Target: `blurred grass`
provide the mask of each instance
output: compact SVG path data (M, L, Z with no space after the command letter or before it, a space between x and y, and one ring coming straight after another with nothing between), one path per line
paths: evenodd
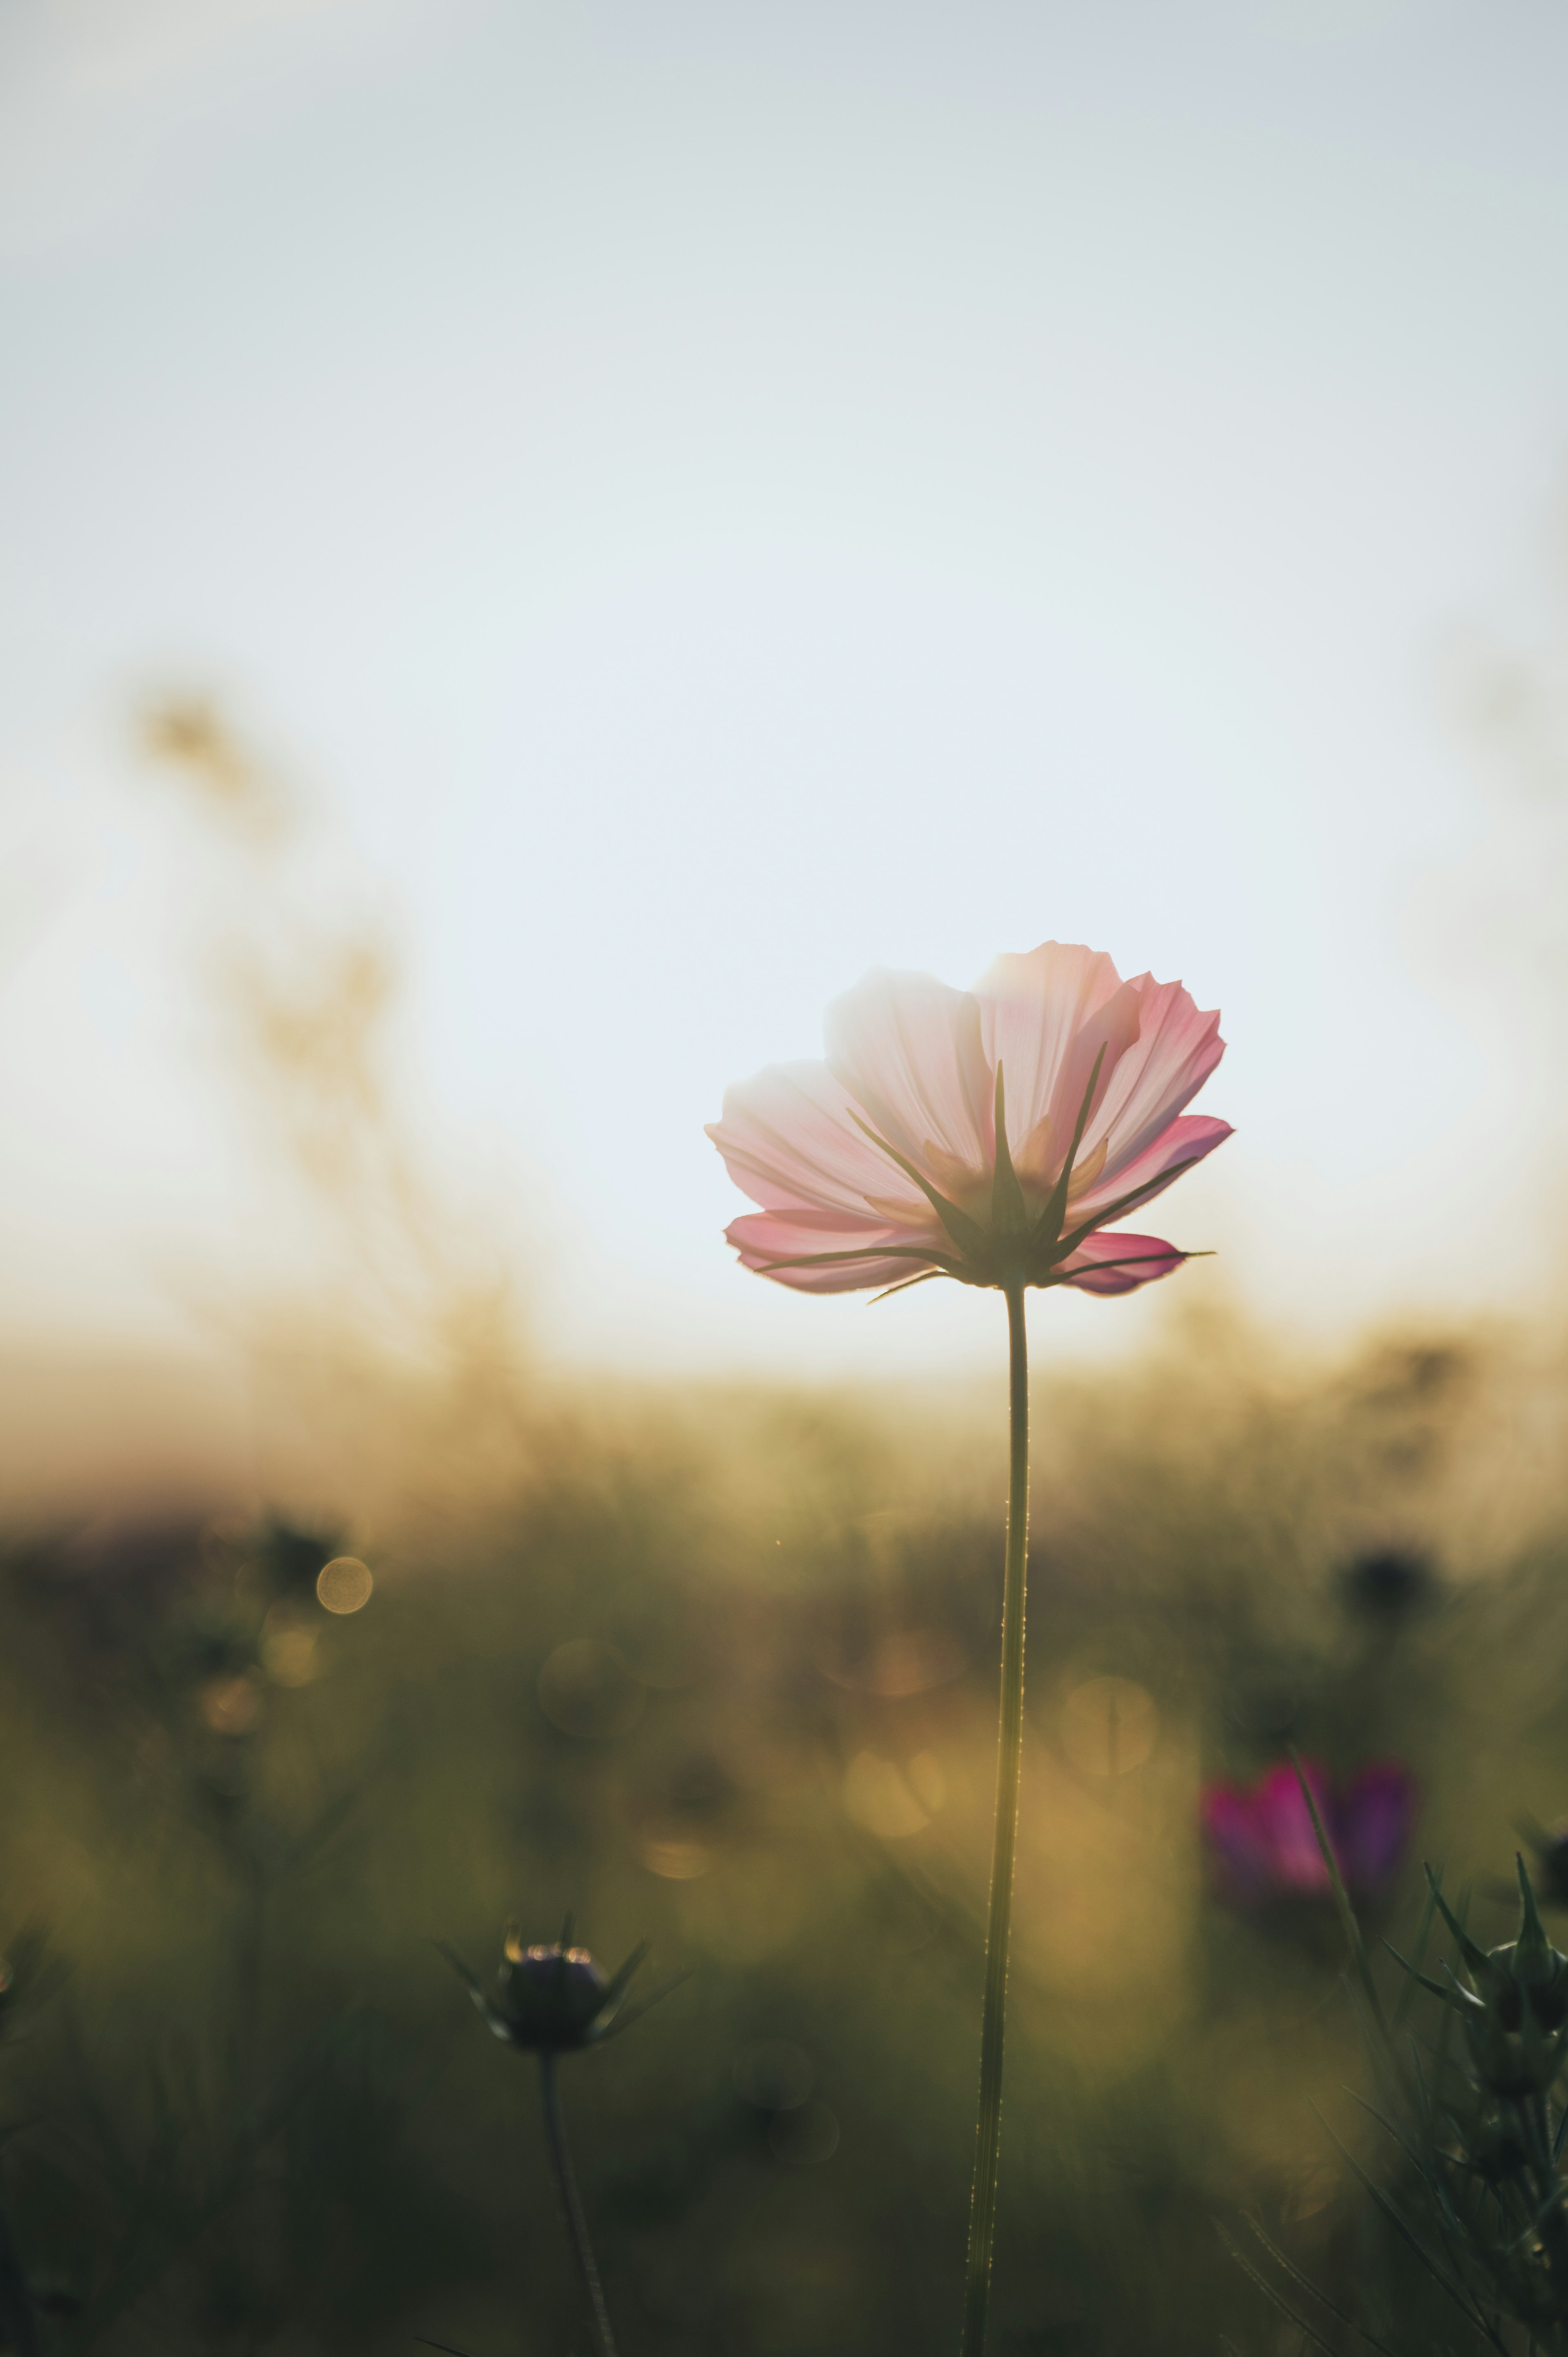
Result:
M565 1915L607 1964L650 1935L651 1978L693 1974L622 2041L567 2063L564 2095L625 2352L942 2350L957 2316L972 2126L1002 1531L1002 1433L993 1400L926 1392L881 1402L736 1387L570 1394L478 1352L441 1385L317 1378L301 1491L255 1513L115 1517L12 1534L0 1586L0 1933L43 1926L66 1985L7 2010L0 2177L53 2347L232 2352L409 2349L419 2332L483 2357L585 2345L545 2172L531 2071L485 2037L434 1941L490 1970L507 1917L547 1940ZM1423 1854L1488 1915L1521 1812L1550 1822L1568 1806L1564 1518L1555 1441L1568 1394L1553 1344L1515 1333L1382 1340L1338 1365L1287 1366L1238 1324L1188 1313L1141 1368L1038 1383L1030 1692L997 2287L998 2347L1025 2352L1276 2346L1277 2324L1215 2239L1211 2217L1259 2212L1322 2280L1402 2278L1310 2112L1316 2100L1359 2153L1387 2164L1342 2088L1360 2073L1332 1916L1241 1921L1205 1897L1197 1799L1206 1776L1252 1773L1293 1742L1339 1770L1390 1753L1411 1761L1423 1792L1420 1839L1388 1921L1413 1917ZM1431 1560L1435 1583L1406 1609L1358 1608L1346 1568L1391 1546ZM351 1617L321 1609L315 1573L338 1551L368 1561L375 1592Z

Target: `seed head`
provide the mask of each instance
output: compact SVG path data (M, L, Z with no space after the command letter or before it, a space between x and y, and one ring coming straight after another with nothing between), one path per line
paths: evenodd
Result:
M493 1997L461 1959L444 1946L443 1951L468 1988L470 1998L494 2036L523 2051L564 2051L598 2042L627 2023L620 2011L626 1990L646 1954L647 1943L639 1944L614 1975L607 1978L589 1950L573 1945L571 1918L553 1944L525 1944L515 1923L508 1926Z

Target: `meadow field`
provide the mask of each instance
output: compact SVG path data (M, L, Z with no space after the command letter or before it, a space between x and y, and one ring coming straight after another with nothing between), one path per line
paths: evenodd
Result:
M657 2004L619 2040L562 2061L564 2104L621 2348L668 2356L949 2348L961 2295L995 1713L1004 1466L994 1400L934 1383L876 1399L808 1389L569 1384L460 1345L440 1378L380 1377L321 1344L271 1378L285 1448L275 1497L177 1494L13 1512L0 1590L0 1870L12 1978L5 1998L3 2295L16 2350L330 2352L444 2344L478 2357L587 2345L542 2144L531 2061L487 2038L438 1943L488 1977L509 1923L548 1943L565 1918L608 1968L645 1937ZM1299 2341L1222 2244L1255 2220L1306 2276L1403 2351L1456 2344L1436 2287L1340 2157L1317 2111L1381 2184L1409 2163L1355 2099L1371 2090L1328 1893L1229 1891L1201 1834L1205 1788L1251 1784L1293 1745L1340 1780L1378 1760L1408 1770L1418 1812L1399 1872L1365 1897L1373 1928L1410 1945L1430 1858L1487 1943L1510 1936L1517 1825L1549 1826L1568 1803L1568 1510L1559 1476L1568 1364L1544 1330L1386 1336L1334 1362L1285 1361L1237 1320L1188 1309L1133 1370L1036 1377L1028 1716L993 2341L1017 2353L1286 2349Z
M1568 590L1566 12L1559 0L0 0L0 2357L1568 2357Z

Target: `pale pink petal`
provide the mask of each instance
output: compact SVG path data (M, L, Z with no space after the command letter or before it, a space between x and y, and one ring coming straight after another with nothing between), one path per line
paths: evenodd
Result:
M948 1161L979 1179L992 1169L993 1129L993 1074L982 1047L980 1006L974 997L923 974L877 971L830 1006L825 1025L829 1069L881 1135L910 1161L925 1169L935 1146L940 1168Z
M1101 1295L1122 1295L1168 1274L1188 1256L1167 1243L1153 1237L1103 1230L1088 1237L1063 1265L1066 1281L1079 1290Z
M1106 1108L1122 1065L1134 1049L1140 1036L1141 996L1136 984L1124 984L1090 1016L1071 1042L1063 1060L1047 1114L1053 1146L1053 1178L1058 1175L1073 1139L1090 1080L1099 1065L1079 1153L1110 1134Z
M1172 1122L1147 1149L1132 1163L1122 1166L1112 1178L1102 1175L1081 1198L1073 1198L1068 1222L1069 1230L1141 1188L1148 1190L1135 1209L1155 1199L1187 1167L1208 1154L1233 1132L1230 1125L1209 1117L1183 1115Z
M850 1098L823 1063L802 1063L768 1068L725 1092L722 1120L707 1128L734 1180L752 1200L771 1210L811 1208L865 1217L868 1197L908 1202L911 1219L929 1215L927 1200L854 1122Z
M973 995L981 1005L983 1052L993 1071L998 1060L1004 1064L1009 1143L1024 1141L1051 1107L1064 1063L1072 1044L1094 1015L1122 986L1116 968L1108 954L1050 942L1027 953L999 956L976 985Z
M1201 1012L1180 983L1155 985L1147 974L1133 984L1140 995L1141 1020L1138 1039L1121 1059L1100 1110L1096 1131L1109 1142L1104 1178L1113 1178L1142 1156L1188 1103L1221 1060L1225 1043L1219 1038L1219 1012Z
M787 1214L767 1211L738 1217L725 1231L725 1239L736 1251L744 1266L792 1288L822 1294L880 1288L920 1275L924 1263L895 1254L787 1268L769 1265L777 1261L796 1261L823 1253L856 1252L893 1242L905 1246L915 1241L905 1232L870 1220L857 1223L837 1214L804 1211Z

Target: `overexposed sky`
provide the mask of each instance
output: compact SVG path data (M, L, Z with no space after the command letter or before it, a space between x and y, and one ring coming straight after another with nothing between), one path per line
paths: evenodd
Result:
M896 0L0 0L0 1086L13 1111L0 1201L0 1315L23 1327L178 1328L182 1252L242 1281L260 1245L251 1138L186 1003L212 945L266 891L374 915L404 947L406 1092L430 1163L505 1230L553 1345L629 1363L831 1370L992 1354L995 1305L937 1286L881 1308L798 1298L736 1273L717 1235L740 1203L702 1134L729 1078L818 1048L823 1004L875 963L971 980L998 949L1082 939L1223 1006L1230 1054L1200 1102L1240 1135L1162 1204L1162 1232L1223 1255L1179 1275L1315 1325L1536 1293L1559 1266L1559 788L1467 765L1447 716L1464 633L1546 640L1568 414L1568 20L1557 2ZM136 695L185 682L213 690L284 759L316 831L306 848L224 866L125 751ZM1144 1332L1147 1302L1048 1305L1066 1348Z

